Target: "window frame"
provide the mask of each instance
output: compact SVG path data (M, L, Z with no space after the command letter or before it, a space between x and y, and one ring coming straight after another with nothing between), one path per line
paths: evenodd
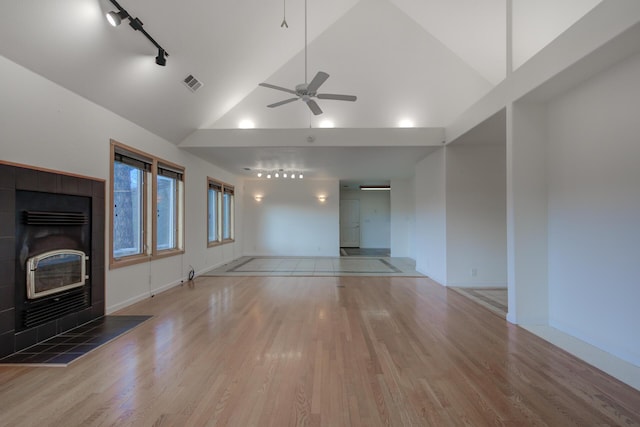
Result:
M229 185L223 186L221 210L222 211L221 220L222 224L220 230L222 241L224 243L235 242L235 226L234 222L235 214L235 194L234 187ZM224 236L225 232L225 220L227 219L226 214L225 195L230 195L229 210L230 212L228 220L229 220L229 237L225 238Z
M231 243L235 241L235 187L222 181L207 176L207 198L206 231L207 247L213 247L222 245L227 243ZM229 218L229 238L223 238L223 232L226 216L224 206L224 194L232 194ZM211 213L210 190L215 189L216 198L215 227L215 240L208 239L211 234Z
M184 253L185 215L185 168L181 166L126 145L112 139L110 143L110 167L109 252L109 269L128 266ZM126 156L150 165L149 170L144 170L143 175L141 220L142 249L141 253L118 257L114 257L114 211L115 169L116 155ZM174 247L160 250L157 248L158 234L158 183L159 169L166 169L180 177L176 181L174 206L175 212Z
M153 175L153 210L156 214L152 216L153 220L152 228L153 230L152 245L153 251L152 258L162 258L176 255L184 253L184 195L185 171L184 167L171 162L156 158L154 162ZM161 170L167 171L169 174L173 174L176 180L174 213L175 217L175 227L173 231L174 247L165 249L158 249L158 218L157 214L158 210L158 176L168 177L159 171Z

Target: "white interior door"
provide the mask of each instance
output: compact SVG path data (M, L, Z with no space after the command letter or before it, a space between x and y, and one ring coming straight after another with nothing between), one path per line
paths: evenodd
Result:
M360 247L360 211L359 200L340 200L340 247Z

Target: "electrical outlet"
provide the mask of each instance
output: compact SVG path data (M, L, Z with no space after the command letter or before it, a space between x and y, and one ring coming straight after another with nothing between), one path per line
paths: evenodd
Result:
M472 268L471 271L471 276L473 277L477 277L477 272L478 274L477 268Z

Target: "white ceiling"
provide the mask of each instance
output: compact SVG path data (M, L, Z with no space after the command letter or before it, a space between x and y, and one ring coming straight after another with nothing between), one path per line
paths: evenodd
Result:
M177 145L199 129L236 129L240 120L249 119L260 129L305 129L318 127L322 119L331 119L338 128L396 128L401 118L411 119L417 128L445 127L504 78L506 66L506 0L308 0L308 68L309 80L319 69L330 74L321 92L354 94L359 98L355 103L326 100L318 101L325 114L316 117L299 101L271 110L265 105L290 97L285 93L257 86L261 81L291 88L304 81L304 0L286 0L287 30L280 27L283 16L283 0L181 0L120 0L122 6L144 22L144 28L169 52L166 68L155 65L156 48L125 23L116 29L107 24L103 13L115 9L108 0L68 0L46 1L26 0L3 3L4 22L0 29L0 51L2 55L145 128ZM601 1L597 0L513 0L514 64L520 65ZM306 147L298 151L296 161L318 171L317 175L345 179L363 175L353 166L357 156L373 165L394 163L396 169L369 167L369 175L400 175L432 150L426 142L421 152L414 147L396 147L392 138L386 144L396 150L359 147L345 151ZM205 146L186 148L206 158L233 160L233 165L257 168L266 156L265 149L283 165L291 154L274 146L253 150L249 147L235 152L220 146L214 132ZM191 73L205 84L193 94L181 82Z

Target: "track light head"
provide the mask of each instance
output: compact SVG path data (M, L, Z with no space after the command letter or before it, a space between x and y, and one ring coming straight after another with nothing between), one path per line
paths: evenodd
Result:
M116 11L112 11L108 12L105 16L110 25L115 26L113 27L120 25L121 21L129 17L129 15L126 11L122 10L121 10L117 12Z
M159 48L157 57L155 58L156 62L157 65L164 66L166 65L166 56L168 56L163 48Z

